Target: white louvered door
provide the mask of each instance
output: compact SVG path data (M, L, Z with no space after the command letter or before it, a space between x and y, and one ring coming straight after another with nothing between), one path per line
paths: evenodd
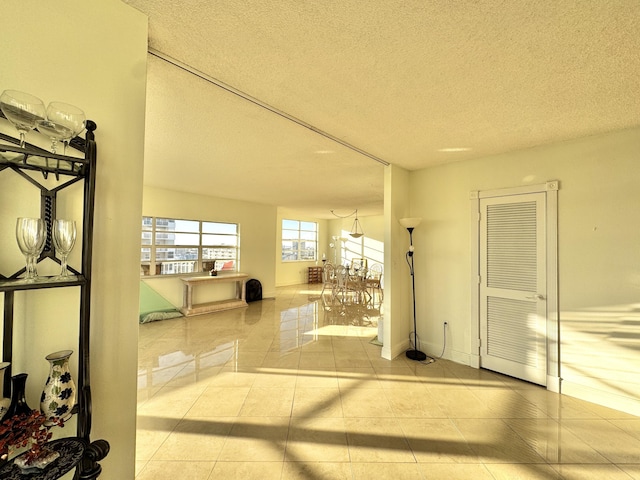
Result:
M545 193L540 193L481 199L480 204L480 359L482 367L546 386L546 308Z

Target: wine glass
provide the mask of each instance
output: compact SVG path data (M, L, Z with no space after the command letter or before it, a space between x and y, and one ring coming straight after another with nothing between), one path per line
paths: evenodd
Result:
M41 253L44 247L46 236L46 228L43 220L39 218L27 218L21 217L17 219L16 228L16 237L18 245L26 260L26 274L24 278L29 281L34 281L37 277L37 259Z
M69 128L63 125L51 121L47 119L37 120L37 130L51 139L51 152L55 154L57 147L57 142L67 139L73 138L74 132Z
M48 121L55 125L55 129L59 135L64 135L59 138L63 143L64 147L63 154L66 154L66 148L71 139L78 135L84 130L86 117L83 111L76 106L61 102L50 102L46 110L46 116Z
M70 276L67 267L67 259L75 243L76 237L76 224L74 220L55 219L53 227L53 241L56 251L60 255L61 263L61 273L55 278L64 279Z
M8 120L13 124L20 134L20 147L24 147L26 133L35 128L38 120L43 120L46 116L46 110L43 102L38 98L27 93L14 90L5 90L0 96L0 108Z

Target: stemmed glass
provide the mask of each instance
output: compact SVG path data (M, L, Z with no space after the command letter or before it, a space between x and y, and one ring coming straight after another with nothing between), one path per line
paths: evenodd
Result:
M43 120L46 116L46 110L43 102L38 98L27 93L14 90L5 90L0 96L0 108L6 117L15 127L18 131L20 136L20 147L24 147L26 133L35 128L39 120Z
M51 121L47 119L37 120L37 127L38 131L49 137L51 141L51 152L55 154L57 147L57 142L72 138L74 135L72 130L65 126Z
M26 274L24 278L29 281L34 281L37 277L37 259L42 252L45 243L46 235L46 228L43 220L39 218L25 218L21 217L17 219L16 228L16 236L18 245L26 260Z
M67 267L67 259L75 243L76 237L76 224L74 220L55 219L53 227L53 241L56 251L60 255L61 263L61 273L55 278L64 279L70 276Z
M84 112L76 106L61 102L50 102L46 110L46 115L49 125L43 126L47 131L55 130L56 140L62 141L64 146L63 154L66 154L66 148L71 139L78 135L84 130L86 117ZM56 147L52 136L52 150Z

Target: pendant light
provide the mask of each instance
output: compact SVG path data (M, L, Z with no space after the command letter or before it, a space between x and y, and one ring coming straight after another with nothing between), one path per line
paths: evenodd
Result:
M358 238L362 236L363 234L362 228L359 222L357 214L357 210L356 208L355 214L355 218L351 231L349 235L354 238Z
M336 214L334 210L330 210L333 215L339 218L347 218L355 215L355 219L350 232L349 235L354 238L360 238L364 234L357 215L358 210L356 209L355 211L347 215L343 216Z

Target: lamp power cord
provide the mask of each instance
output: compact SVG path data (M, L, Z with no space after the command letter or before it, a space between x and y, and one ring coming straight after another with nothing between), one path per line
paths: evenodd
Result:
M443 327L443 346L440 355L434 358L427 355L427 357L425 360L418 362L427 365L433 363L438 359L442 359L446 348L446 331L448 324L447 322L444 322ZM415 335L413 330L409 334L409 339L411 350L419 350L420 337L415 332ZM413 341L414 336L418 344L419 345L415 345Z

